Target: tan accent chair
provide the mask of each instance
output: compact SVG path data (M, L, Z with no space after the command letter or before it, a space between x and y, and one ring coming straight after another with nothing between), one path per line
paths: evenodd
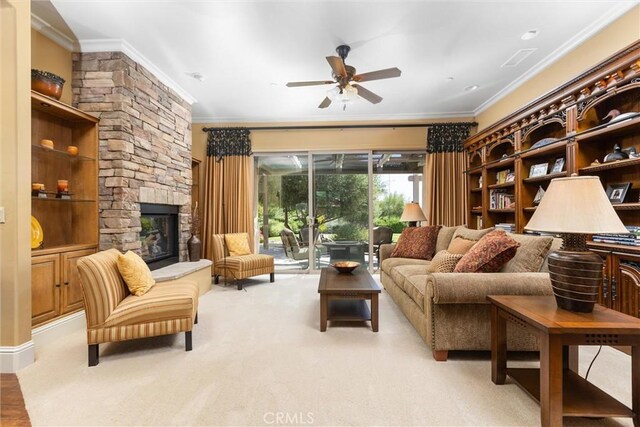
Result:
M185 332L185 351L192 351L192 329L197 320L198 298L199 294L198 285L190 281L183 281L167 283L157 282L145 295L137 296L131 294L119 272L117 265L118 256L122 253L115 248L78 259L77 265L79 272L86 314L89 366L96 366L99 362L99 343L113 342Z
M258 254L254 254L235 256L230 256L225 243L223 234L213 235L213 265L214 283L218 285L220 276L232 279L236 282L238 290L242 290L242 284L241 280L250 277L265 274L270 274L270 282L274 282L275 278L274 267L274 259L271 255Z

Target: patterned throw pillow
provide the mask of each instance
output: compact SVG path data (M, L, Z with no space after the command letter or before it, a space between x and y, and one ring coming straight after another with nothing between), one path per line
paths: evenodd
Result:
M459 254L451 253L447 250L441 250L435 254L431 262L427 268L427 271L433 273L449 273L453 272L456 266L459 261L463 256L463 254Z
M455 237L448 246L447 251L453 254L458 254L463 255L467 253L477 242L477 240L473 240L460 237Z
M248 241L248 237L247 233L234 233L230 234L225 234L225 242L230 255L231 256L238 256L251 254L251 252Z
M500 270L502 266L515 256L519 243L507 236L504 230L494 230L483 237L465 254L455 267L454 272L460 273L473 272L496 272Z
M410 258L428 260L432 259L435 249L438 233L441 226L437 225L436 226L416 227L409 227L404 229L392 254L391 257Z
M117 266L119 271L131 293L137 296L143 296L155 283L148 266L140 256L131 251L127 251L124 255L120 254L117 260Z

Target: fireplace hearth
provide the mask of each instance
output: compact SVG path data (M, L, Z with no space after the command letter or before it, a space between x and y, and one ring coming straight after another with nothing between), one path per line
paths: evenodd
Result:
M141 215L140 220L141 224L140 239L141 247L140 254L151 270L156 269L179 262L179 243L178 220L179 207L171 205L140 203Z

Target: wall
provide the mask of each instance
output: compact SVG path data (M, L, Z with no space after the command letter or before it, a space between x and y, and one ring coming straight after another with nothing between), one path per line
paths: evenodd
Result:
M576 76L632 43L640 38L640 5L635 7L598 33L524 83L514 91L485 110L477 115L478 129L481 130L488 127L494 123Z
M70 105L72 101L72 53L34 29L31 29L31 68L47 71L51 72L65 79L65 83L60 101Z
M191 126L191 106L172 90L158 80L153 74L121 52L102 52L98 53L73 53L73 103L77 108L99 117L99 148L100 250L115 247L122 250L141 251L140 232L140 203L155 203L179 206L180 248L180 260L187 260L186 242L190 236L192 131Z
M0 363L1 372L13 372L33 361L33 350L31 344L31 292L30 243L30 213L31 209L30 190L30 148L31 120L30 97L30 5L29 1L0 0L0 51L2 60L0 64L0 171L0 206L5 207L6 223L0 225Z

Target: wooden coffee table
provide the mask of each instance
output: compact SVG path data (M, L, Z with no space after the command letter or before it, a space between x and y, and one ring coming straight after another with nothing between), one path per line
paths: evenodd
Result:
M381 289L366 269L360 267L351 273L338 273L333 267L321 269L318 291L320 295L320 328L322 332L326 331L328 320L341 321L371 321L372 330L378 333L378 295ZM371 310L367 305L366 300L371 300Z
M507 374L541 404L541 426L562 426L563 416L578 417L632 417L635 426L640 426L640 319L596 305L592 313L577 313L558 309L553 296L488 296L491 307L492 382L504 385ZM626 406L578 375L578 345L632 345L632 409ZM536 334L540 340L540 369L507 368L506 326L508 320Z

